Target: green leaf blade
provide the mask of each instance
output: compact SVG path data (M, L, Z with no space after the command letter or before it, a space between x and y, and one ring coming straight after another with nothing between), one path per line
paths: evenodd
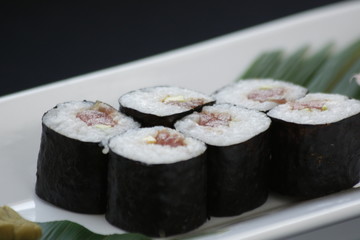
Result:
M331 92L332 89L344 75L349 69L353 62L360 57L360 40L358 40L340 52L335 56L330 59L324 65L319 71L316 75L309 83L307 86L311 92Z
M293 73L291 77L293 83L298 84L304 86L308 85L311 79L322 67L330 57L334 44L332 43L328 43L330 44L327 44L317 52L306 59L305 59L301 69L298 69L298 71Z
M337 84L332 90L332 93L336 93L346 95L353 98L359 98L360 91L360 87L353 78L356 73L357 75L360 71L360 57L352 66L350 69Z
M309 46L303 46L297 50L281 62L278 67L271 76L272 78L281 80L292 81L291 77L297 73L302 67L304 63L305 56L309 49Z
M282 51L277 50L269 52L266 52L257 57L250 66L245 73L240 76L237 80L243 79L258 78L268 78L277 67L281 61L283 53Z
M37 223L41 226L43 233L41 240L54 240L52 239L61 240L79 240L77 239L86 240L145 240L150 240L152 239L141 234L133 233L115 234L107 235L103 235L91 232L91 231L81 225L74 222L69 221L65 220L66 221L59 221L47 222Z

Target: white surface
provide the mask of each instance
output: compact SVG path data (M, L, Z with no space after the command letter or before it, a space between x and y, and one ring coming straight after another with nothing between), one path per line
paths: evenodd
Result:
M56 208L38 199L34 194L36 163L40 140L41 128L41 117L44 112L58 103L73 100L101 100L116 107L118 97L128 91L143 87L158 85L178 85L206 93L210 93L234 80L254 58L259 52L276 48L283 48L287 50L293 50L307 43L316 48L330 41L334 41L341 47L360 37L360 1L349 1L269 23L192 46L121 66L71 79L0 98L1 119L0 162L0 205L6 204L12 206L28 219L38 221L48 221L60 219L67 219L75 221L99 233L113 233L122 231L109 225L104 219L104 215L92 216L73 213ZM195 239L269 239L282 237L360 215L360 191L350 190L323 198L304 202L295 202L275 196L271 197L264 206L241 216L232 218L213 219L196 231L189 234L212 232L211 234L199 236Z

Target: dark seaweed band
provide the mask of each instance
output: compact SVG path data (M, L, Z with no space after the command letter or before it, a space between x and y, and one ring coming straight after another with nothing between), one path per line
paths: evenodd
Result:
M37 167L36 194L41 198L57 206L74 212L94 214L100 214L105 212L106 202L106 186L107 166L108 160L106 155L102 153L102 149L98 143L84 142L67 137L60 134L49 128L44 124L42 124L42 135Z
M195 111L201 111L201 109L205 106L212 105L216 102L215 101L211 101L211 102L206 103L189 110L175 114L168 115L164 116L158 116L154 114L146 113L144 113L132 108L125 107L120 104L120 108L119 111L126 115L127 115L133 118L140 123L142 127L163 126L173 128L176 121L194 112Z
M208 146L207 152L208 158L208 201L209 215L218 217L229 216L234 216L253 209L260 206L266 201L268 196L267 175L266 170L269 160L270 152L268 139L269 135L269 130L267 130L246 141L238 144L223 147L213 146Z
M137 232L156 237L161 237L183 233L195 229L204 223L207 219L206 208L206 169L205 162L206 156L204 153L195 158L170 164L157 164L149 165L128 159L118 155L110 150L109 171L108 177L109 185L108 206L106 214L106 219L112 224L124 230L131 232Z
M318 197L343 190L352 187L359 182L360 166L360 141L358 141L360 129L360 113L345 119L333 123L317 125L305 125L292 123L277 119L272 119L273 121L271 128L272 145L271 176L271 183L272 189L284 194L305 198L309 198Z

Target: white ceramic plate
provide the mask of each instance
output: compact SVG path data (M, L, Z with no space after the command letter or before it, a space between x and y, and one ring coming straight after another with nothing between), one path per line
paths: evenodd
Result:
M46 203L35 196L34 191L36 164L41 132L41 118L43 113L58 103L71 100L94 100L98 99L118 107L117 99L122 93L142 87L164 84L181 86L209 93L234 80L260 52L280 48L290 51L309 43L315 49L333 40L339 48L360 37L360 1L349 1L317 9L221 37L198 44L131 63L18 93L0 98L1 121L0 128L1 137L0 144L0 205L8 204L31 221L46 221L68 219L79 223L98 233L122 233L120 229L113 227L105 221L104 216L78 214L62 210ZM255 210L237 217L227 218L214 218L197 230L181 237L190 237L199 234L195 239L268 239L282 237L315 228L360 215L360 192L354 188L347 191L311 201L296 202L277 196L271 196L265 205Z

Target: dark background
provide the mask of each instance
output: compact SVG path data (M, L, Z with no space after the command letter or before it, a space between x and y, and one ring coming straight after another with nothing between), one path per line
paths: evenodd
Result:
M300 1L270 0L230 0L226 1L204 0L182 1L174 0L120 1L75 1L71 3L64 1L12 1L0 4L0 77L1 81L0 96L32 87L109 67L188 45L289 15L340 1L332 0L304 0Z

